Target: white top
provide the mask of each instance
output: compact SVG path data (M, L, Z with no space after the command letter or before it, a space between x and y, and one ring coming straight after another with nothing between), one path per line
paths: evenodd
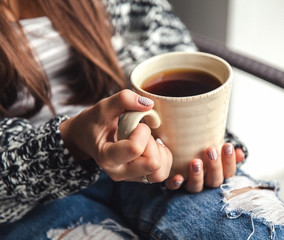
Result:
M67 76L61 73L63 70L75 63L75 60L72 56L72 52L70 47L66 42L54 28L50 20L46 17L39 17L37 18L20 20L20 24L21 24L35 56L40 62L50 81L52 98L51 99L53 105L58 115L66 115L71 116L81 111L86 106L74 105L65 105L64 103L71 94L70 89L66 86ZM31 122L36 125L46 121L52 117L51 113L48 107L46 106L41 109L41 111L31 119ZM26 101L32 104L33 99L26 99L25 102L21 101L14 104L11 108L18 113L26 105Z

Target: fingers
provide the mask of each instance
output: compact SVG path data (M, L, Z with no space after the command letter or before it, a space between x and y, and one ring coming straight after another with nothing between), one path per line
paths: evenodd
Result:
M221 154L220 155L215 147L211 147L206 150L205 154L206 172L205 181L205 185L209 187L216 187L220 186L223 182L224 179L232 177L236 172L236 155L235 150L232 144L230 143L225 143L222 148L221 150Z
M161 182L168 178L172 163L172 155L168 148L159 141L155 141L153 137L150 134L143 139L147 145L141 148L138 141L138 144L134 146L131 137L136 138L135 133L131 135L130 140L125 140L114 143L109 148L107 152L113 151L117 151L117 157L114 152L113 158L114 157L118 159L115 163L110 159L104 159L100 165L105 172L115 181L131 181L142 182L142 177L147 175L147 179L152 183ZM143 131L143 127L149 128L143 124L139 124L138 131ZM132 146L129 148L125 147L128 143ZM125 157L131 160L125 162L124 157ZM123 153L127 148L129 152ZM139 140L142 141L141 135L140 134ZM132 149L136 147L141 150ZM132 159L128 158L132 154ZM117 146L122 147L118 150Z
M235 174L236 170L236 156L234 148L232 144L230 143L225 143L222 148L222 159L223 175L225 179L232 177Z
M102 101L101 102L106 105L105 108L109 110L108 114L109 114L110 117L114 118L120 115L127 110L140 111L145 111L149 110L154 106L154 102L150 99L139 95L130 90L123 90Z
M215 147L211 147L205 150L204 165L203 167L203 161L200 159L195 159L190 163L189 170L189 175L188 180L185 187L191 193L197 193L202 191L204 186L215 188L220 186L223 182L224 178L228 178L233 176L236 171L236 159L234 147L231 143L227 143L222 146L221 155ZM206 165L206 175L204 172L204 168Z
M187 191L191 193L197 193L202 191L205 186L215 188L220 186L223 182L224 178L230 178L235 174L236 170L236 163L238 159L242 161L244 157L243 153L240 148L235 150L231 143L225 143L222 147L220 154L215 147L206 148L204 160L199 159L195 159L189 163L189 172L187 181L184 185ZM175 185L175 181L177 181L177 175L165 182L167 188L171 190L176 190L181 186ZM204 170L206 167L206 175ZM182 176L180 180L184 180Z
M200 159L195 159L189 163L189 170L188 179L186 182L185 187L188 192L193 193L197 193L202 191L203 190L204 182L204 178L203 161ZM177 175L165 181L165 183L166 187L170 190L175 190L179 189L184 181L184 179L182 175Z
M202 191L204 183L204 176L203 165L203 161L200 159L195 159L190 163L189 168L189 175L188 180L185 187L186 187L187 191L191 193L197 193Z
M149 127L141 123L140 123L132 133L128 139L119 141L112 141L112 139L107 137L107 133L100 136L98 141L99 151L97 151L99 164L102 168L114 181L129 180L135 179L141 182L141 177L148 174L152 182L159 182L164 180L168 177L172 161L170 151L165 147L155 141L151 135ZM103 126L112 124L117 121L117 117L127 110L144 111L150 110L153 107L154 103L151 99L143 97L129 90L124 90L116 94L99 102L97 105L97 111L103 120L100 124ZM102 109L107 109L108 111L102 111Z
M126 173L130 173L130 178L126 179L128 181L134 181L143 182L142 179L143 176L147 176L148 181L152 183L161 182L168 178L172 163L172 155L168 148L159 140L155 140L151 138L142 156L136 159L128 164L125 170ZM136 167L140 165L142 167Z
M166 180L165 182L165 186L170 190L175 190L179 189L182 185L184 181L184 177L181 175L179 174L171 178Z
M157 182L159 182L159 179L156 179L150 175L157 171L159 171L162 166L164 158L166 158L165 154L161 154L159 148L163 148L153 139L155 138L151 137L145 150L145 151L142 156L132 161L127 164L125 169L125 173L128 173L128 179L131 181L136 180L141 181L141 177L143 176L147 176L148 180L152 183ZM151 152L151 155L148 154L148 152Z
M239 148L238 147L235 151L236 157L236 162L239 163L243 161L245 157L243 150Z
M146 125L142 123L140 123L132 133L129 138L129 139L122 140L115 142L110 142L106 143L102 152L104 153L103 158L105 163L109 160L114 163L117 164L123 164L131 161L137 158L142 155L145 150L147 146L151 136L151 132L150 128Z
M215 188L216 187L220 186L222 183L224 178L223 175L223 171L221 157L216 148L215 147L211 147L207 149L206 149L205 153L205 157L204 157L206 169L205 184L206 186Z

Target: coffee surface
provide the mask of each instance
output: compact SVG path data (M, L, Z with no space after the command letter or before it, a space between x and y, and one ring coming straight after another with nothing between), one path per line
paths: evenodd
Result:
M173 69L175 70L170 70L158 73L154 75L149 78L143 83L141 87L146 91L157 95L173 97L181 97L199 95L204 93L209 92L221 86L221 82L214 76L204 71L187 69Z

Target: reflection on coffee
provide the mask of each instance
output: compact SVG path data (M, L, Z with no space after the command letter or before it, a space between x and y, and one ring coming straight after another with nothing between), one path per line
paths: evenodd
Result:
M192 96L202 94L213 90L221 86L221 82L214 76L204 71L188 69L175 69L173 70L169 70L158 73L152 76L145 81L141 87L144 90L153 94L164 96L175 97L179 97Z

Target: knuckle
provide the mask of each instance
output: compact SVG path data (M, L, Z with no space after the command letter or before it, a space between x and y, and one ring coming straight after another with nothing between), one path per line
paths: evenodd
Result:
M128 97L131 91L129 89L125 89L121 91L118 93L118 98L121 103L126 103L128 99Z
M143 154L144 150L142 146L140 146L142 145L134 142L131 142L126 149L126 150L128 154L129 155L135 157L137 157Z
M157 172L161 167L161 163L157 160L152 158L149 158L147 161L146 165L147 171L153 172Z

